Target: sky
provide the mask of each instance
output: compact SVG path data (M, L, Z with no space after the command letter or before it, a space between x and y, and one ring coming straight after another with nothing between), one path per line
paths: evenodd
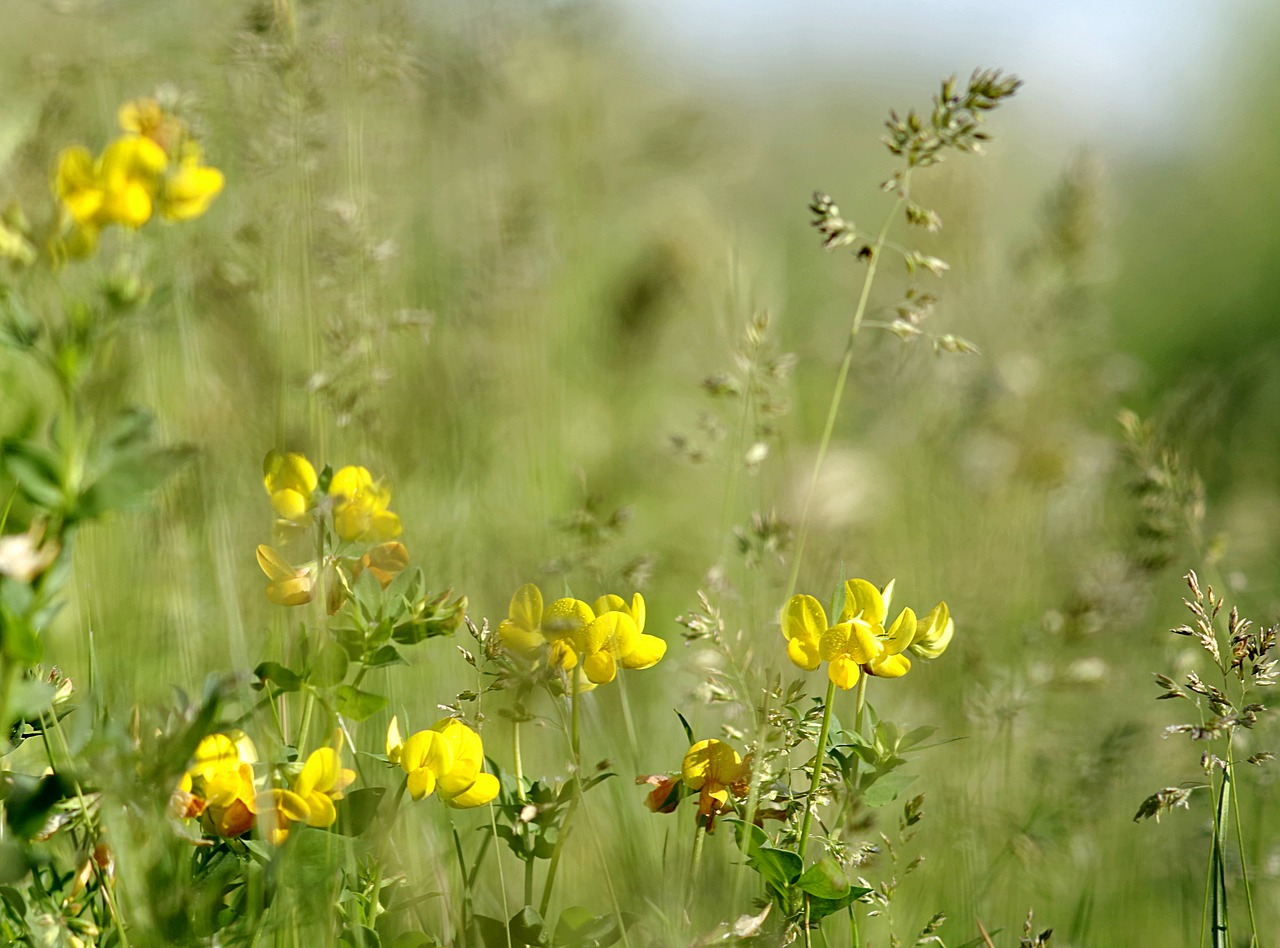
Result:
M1267 0L899 0L622 0L622 10L638 41L679 73L733 83L804 83L816 75L870 77L890 88L914 88L950 73L965 75L976 66L999 66L1027 81L1020 98L1036 100L1042 107L1029 110L1033 119L1080 139L1094 137L1120 150L1144 151L1165 148L1178 133L1186 111L1206 108L1237 76L1250 25L1257 27Z

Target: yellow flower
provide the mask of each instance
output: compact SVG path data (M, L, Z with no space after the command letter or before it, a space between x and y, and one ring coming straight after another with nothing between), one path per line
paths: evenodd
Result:
M397 515L389 511L390 490L379 482L375 482L368 470L360 466L345 466L334 474L329 486L329 495L334 498L334 523L338 535L345 541L384 541L393 539L401 533L401 522Z
M536 585L529 583L519 588L510 601L508 618L501 621L498 628L499 639L508 650L528 658L547 642L542 632L543 604L542 594Z
M402 543L392 541L370 548L351 568L353 583L366 568L377 580L384 590L408 565L408 550Z
M954 623L950 616L949 609L945 602L940 602L919 621L914 638L910 646L910 651L920 657L928 659L937 658L947 649L954 632Z
M98 222L103 224L118 223L135 229L150 220L161 177L166 168L168 159L163 149L149 138L127 134L117 139L106 148L97 163L97 178L103 194L102 202L97 214Z
M190 220L203 214L224 186L224 175L219 169L202 165L202 151L194 142L188 142L183 150L183 154L176 166L164 179L157 200L159 213L167 219L177 221Z
M227 838L238 837L253 828L257 812L257 796L252 767L257 758L253 744L242 731L234 734L216 733L204 737L198 746L191 765L183 776L178 789L181 794L188 794L203 803L202 824L207 832Z
M333 801L343 799L343 792L355 779L354 771L342 767L337 750L323 746L310 754L301 771L288 788L274 788L259 800L259 814L269 817L270 827L267 835L272 844L281 845L288 836L291 824L297 822L318 828L330 827L338 817Z
M499 792L499 782L495 776L483 772L484 755L481 737L463 722L450 718L442 719L429 730L419 731L402 741L397 718L393 717L387 736L387 755L390 762L398 764L407 776L407 788L414 799L421 799L437 791L447 805L457 808L468 808L480 806L493 800Z
M270 497L273 508L281 519L295 523L303 520L313 505L318 480L314 467L305 456L297 453L283 453L272 449L264 460L264 485Z
M887 631L884 626L894 585L892 580L882 591L864 579L851 579L845 583L846 602L836 625L828 626L826 612L815 598L805 595L793 596L782 614L782 630L788 641L788 655L795 664L806 670L814 670L824 661L828 662L828 679L844 690L852 688L863 672L880 677L902 677L911 667L910 659L904 654L916 636L918 625L914 611L904 608Z
M280 552L269 546L259 545L257 549L257 559L261 568L271 581L266 588L267 599L278 605L295 606L310 602L315 596L316 579L312 568L296 568L287 561Z
M652 667L665 655L666 642L659 637L641 633L646 614L643 599L637 592L630 607L618 596L604 596L597 601L595 610L580 600L565 598L552 603L543 619L543 634L551 643L548 662L572 672L578 665L589 682L601 685L614 680L619 665L630 670Z
M727 743L714 739L708 739L693 744L682 761L681 773L684 783L692 790L699 792L698 814L706 823L707 831L711 832L715 816L729 809L728 797L731 791L740 796L747 792L750 775L750 765Z
M77 145L64 149L59 156L54 182L54 190L72 220L79 225L98 225L98 214L104 199L104 193L97 176L94 158L85 147Z

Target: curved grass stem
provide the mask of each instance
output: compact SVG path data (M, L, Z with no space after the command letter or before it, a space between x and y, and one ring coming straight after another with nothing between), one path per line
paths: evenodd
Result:
M836 685L834 681L829 681L824 706L810 786L806 799L806 808L797 850L798 854L803 862L811 829L816 796L821 782Z
M795 592L808 532L810 510L825 459L832 437L851 368L856 341L865 317L872 287L891 225L907 200L910 175L910 168L903 175L897 199L881 225L871 250L863 283L852 321L842 360L833 392L797 530L791 569L783 601L788 601Z

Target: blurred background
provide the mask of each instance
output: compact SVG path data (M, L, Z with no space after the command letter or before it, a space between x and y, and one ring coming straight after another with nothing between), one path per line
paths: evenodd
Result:
M630 775L676 768L685 743L673 706L705 737L747 721L744 709L703 702L702 671L716 656L683 645L678 617L706 590L759 667L791 679L776 622L788 571L787 536L799 514L863 270L850 250L824 254L804 208L815 188L832 194L845 216L873 233L890 206L879 186L896 165L878 140L888 109L927 108L942 76L999 66L1027 83L991 120L988 155L955 157L920 177L917 198L943 217L939 235L900 229L893 238L951 263L944 279L883 269L871 316L888 315L912 285L939 297L926 329L971 339L981 355L951 355L866 330L818 493L799 587L823 600L849 575L896 582L900 601L923 610L945 597L959 629L948 655L869 695L881 715L963 739L922 755L911 791L926 793L922 868L902 885L893 911L900 936L945 910L948 944L976 936L975 920L1013 932L1029 907L1062 945L1194 944L1211 822L1204 798L1161 822L1132 823L1139 802L1160 787L1201 779L1198 747L1159 735L1188 711L1157 702L1151 675L1197 669L1200 657L1166 630L1182 621L1183 573L1194 567L1262 623L1280 612L1280 425L1278 273L1280 17L1264 3L773 2L297 3L286 42L270 2L26 0L8 5L0 54L0 198L40 204L57 151L72 141L98 148L113 132L117 104L170 84L182 95L228 188L199 223L164 233L146 263L159 287L155 319L130 334L103 402L152 406L171 440L195 443L200 455L152 512L89 531L77 555L78 601L50 648L73 677L85 674L91 630L102 678L121 706L196 687L210 668L248 669L279 651L291 619L266 602L252 551L272 529L259 465L273 446L335 465L362 463L389 482L414 562L496 624L521 582L582 595L643 590L652 631L672 645L664 665L594 694L586 740L621 773L597 805L600 847L577 862L583 886L597 858L625 867L640 911L673 904L663 846L688 834L643 809ZM1261 930L1280 924L1280 817L1266 809L1274 778L1262 767L1240 792ZM475 681L448 641L432 641L384 683L417 726ZM41 410L41 398L0 365L0 428ZM530 768L562 769L564 748L550 737ZM491 714L485 744L502 748L505 721ZM749 324L768 314L765 341L744 346ZM728 835L712 839L708 859L732 859ZM1256 733L1247 751L1273 748L1274 733Z

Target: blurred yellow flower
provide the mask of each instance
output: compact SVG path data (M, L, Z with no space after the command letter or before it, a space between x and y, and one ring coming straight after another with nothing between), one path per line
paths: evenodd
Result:
M258 760L253 744L242 731L233 734L217 733L206 736L198 745L192 762L179 785L178 791L203 802L202 825L207 832L227 838L238 837L253 828L257 812L257 796L252 766Z
M686 786L699 793L698 815L705 821L707 831L711 832L715 816L729 809L728 799L731 791L740 797L747 793L750 779L750 767L730 744L714 739L708 739L693 744L682 761L681 776Z
M421 799L437 791L444 803L456 808L468 808L480 806L493 800L500 790L496 776L483 772L484 755L481 737L463 722L450 718L443 719L428 730L417 732L402 741L397 718L393 718L387 733L387 756L390 761L399 765L407 776L407 788L414 799Z
M168 220L181 221L190 220L203 214L224 186L224 175L219 169L203 165L201 149L193 141L184 147L182 156L163 181L157 199L159 213Z
M316 472L310 461L302 454L280 452L272 449L263 462L264 486L271 499L272 507L281 519L295 523L303 520L313 505L318 480Z
M940 602L921 619L917 625L915 636L910 646L910 651L920 657L930 659L939 657L948 647L954 632L954 623L950 616L949 609L945 602Z
M343 799L343 792L355 779L354 771L342 767L337 750L331 747L321 747L310 754L301 771L288 788L274 788L259 799L259 813L263 823L268 823L267 837L273 844L280 845L287 839L291 824L296 822L319 828L331 826L337 820L337 812L333 801Z
M391 491L380 482L375 482L369 471L362 466L347 466L338 470L333 476L327 492L334 500L334 518L335 530L342 539L348 541L384 541L393 539L401 533L400 517L388 510Z
M310 602L315 596L316 579L312 568L296 568L286 560L280 552L267 545L258 545L257 550L257 559L260 567L270 580L266 590L267 599L278 605L295 606Z

